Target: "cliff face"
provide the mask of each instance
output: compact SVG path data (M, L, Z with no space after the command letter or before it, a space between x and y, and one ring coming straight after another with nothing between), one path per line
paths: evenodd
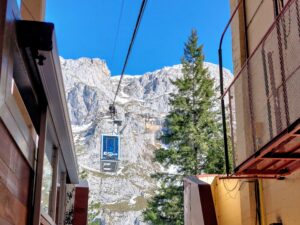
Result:
M151 173L162 169L159 165L152 162L153 151L161 145L156 139L159 133L165 117L170 109L168 102L169 94L176 92L176 88L171 84L170 79L175 79L182 76L181 65L166 67L156 71L147 73L143 75L125 76L122 83L121 89L116 101L118 116L123 122L120 128L121 142L121 162L117 173L100 173L100 134L110 134L113 130L112 121L108 115L108 106L112 102L119 78L118 76L110 77L110 72L104 61L96 59L81 58L77 60L68 60L61 58L61 62L65 85L67 99L74 138L78 160L82 177L88 179L90 186L90 217L96 223L118 225L144 224L140 215L146 204L147 199L155 192L156 182L149 177ZM218 86L218 64L205 63ZM230 82L232 76L229 71L225 69L225 84Z

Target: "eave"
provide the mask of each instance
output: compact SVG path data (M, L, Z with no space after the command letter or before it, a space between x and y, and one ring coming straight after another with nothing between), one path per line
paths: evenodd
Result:
M50 23L30 21L17 21L17 33L19 46L22 50L31 70L36 72L29 73L30 79L35 87L32 89L38 89L41 87L39 98L44 95L47 101L39 100L40 104L48 104L50 115L52 119L58 141L68 173L71 183L78 183L78 168L74 145L66 99L62 75L54 30L54 25ZM29 100L27 104L31 104Z

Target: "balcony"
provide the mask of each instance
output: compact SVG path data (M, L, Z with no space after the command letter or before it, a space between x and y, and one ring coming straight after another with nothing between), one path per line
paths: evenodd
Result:
M228 127L227 132L229 139L229 145L234 157L234 174L238 176L285 176L300 168L300 15L300 0L291 0L286 6L268 31L253 53L246 62L222 96L226 105L226 122Z

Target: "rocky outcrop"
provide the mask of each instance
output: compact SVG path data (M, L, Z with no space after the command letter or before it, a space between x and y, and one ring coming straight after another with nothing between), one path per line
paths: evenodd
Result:
M142 225L141 211L146 207L146 201L154 192L156 188L156 182L150 178L150 174L162 168L158 165L152 162L153 151L161 144L156 140L165 117L170 109L168 102L169 94L176 92L176 88L172 85L171 80L182 76L181 65L177 65L141 75L131 76L125 76L118 96L116 100L116 105L118 116L123 122L120 128L121 142L121 161L119 169L116 173L101 173L100 168L100 136L103 132L107 134L113 131L112 121L108 114L108 106L112 102L119 78L118 76L110 76L110 71L103 60L83 58L75 60L68 60L61 58L61 63L64 79L67 99L74 137L81 176L88 179L90 186L90 219L96 224L101 224L124 225ZM218 86L218 66L210 63L205 64ZM225 83L229 83L232 77L229 71L225 69Z

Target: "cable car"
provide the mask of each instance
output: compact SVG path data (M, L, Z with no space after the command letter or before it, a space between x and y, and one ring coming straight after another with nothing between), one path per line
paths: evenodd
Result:
M101 154L100 158L101 164L101 171L104 172L116 172L118 168L118 163L120 159L120 137L119 135L109 134L102 134L101 137Z

